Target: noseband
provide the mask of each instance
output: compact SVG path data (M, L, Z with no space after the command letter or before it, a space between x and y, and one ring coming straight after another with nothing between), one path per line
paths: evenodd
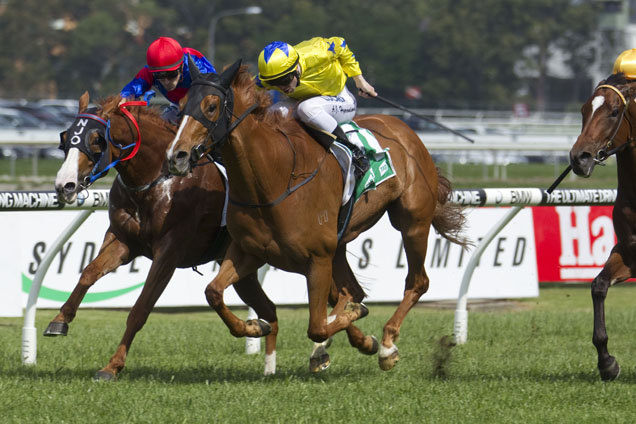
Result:
M632 123L627 112L631 98L626 98L617 87L606 84L597 86L595 91L596 91L602 88L607 88L615 92L623 102L624 107L617 125L604 148L600 149L597 153L593 161L597 164L600 164L611 156L623 150L634 141L632 135ZM625 143L612 148L611 147L623 121L623 119L627 120L628 126L628 137Z

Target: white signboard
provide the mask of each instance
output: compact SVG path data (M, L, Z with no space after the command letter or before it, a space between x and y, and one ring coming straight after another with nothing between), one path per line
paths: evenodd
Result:
M0 215L0 227L3 233L0 249L3 265L0 269L0 316L19 316L25 305L32 279L48 248L79 211L43 211L39 212L5 212ZM538 296L537 270L534 237L531 213L529 209L520 212L515 218L493 241L482 257L473 277L469 292L470 298L509 298ZM368 295L368 302L394 302L402 299L407 268L407 261L402 247L400 234L390 226L386 215L378 224L347 246L348 258L352 268ZM106 211L97 211L91 215L55 257L43 281L37 307L59 308L76 285L81 271L98 253L108 222ZM463 273L471 254L450 243L431 229L425 269L430 279L429 291L420 300L427 301L457 298ZM141 293L151 262L145 258L138 258L101 279L88 291L81 307L131 307ZM190 269L178 269L156 306L207 306L204 294L205 286L214 278L218 265L211 263L197 267L202 276ZM264 279L264 289L273 302L279 305L307 303L307 291L304 276L270 268ZM482 208L469 210L468 235L476 242L507 212L508 208ZM224 296L228 305L243 305L233 290L229 289Z

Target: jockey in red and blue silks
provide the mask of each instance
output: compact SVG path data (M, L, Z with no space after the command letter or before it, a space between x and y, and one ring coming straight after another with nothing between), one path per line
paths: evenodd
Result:
M214 66L197 50L190 48L184 48L174 39L167 37L160 37L151 44L147 51L147 64L136 74L135 78L122 89L121 93L122 99L138 98L143 96L151 87L156 86L163 95L174 105L178 105L179 101L186 95L192 83L187 56L190 54L200 73L216 73Z

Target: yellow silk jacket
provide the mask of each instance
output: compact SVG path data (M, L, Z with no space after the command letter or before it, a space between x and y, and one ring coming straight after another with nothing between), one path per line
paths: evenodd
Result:
M300 82L294 91L287 96L299 100L322 95L334 96L340 93L345 86L347 78L362 74L359 64L343 38L339 37L324 38L316 37L293 46L299 54L299 63L301 70ZM267 89L278 89L265 81L259 81L262 86Z

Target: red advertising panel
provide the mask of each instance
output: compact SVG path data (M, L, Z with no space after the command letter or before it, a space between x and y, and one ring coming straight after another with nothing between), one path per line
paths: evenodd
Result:
M539 282L556 282L591 281L601 270L616 242L612 221L612 206L558 206L554 207L533 207L532 209L536 248L538 275Z

